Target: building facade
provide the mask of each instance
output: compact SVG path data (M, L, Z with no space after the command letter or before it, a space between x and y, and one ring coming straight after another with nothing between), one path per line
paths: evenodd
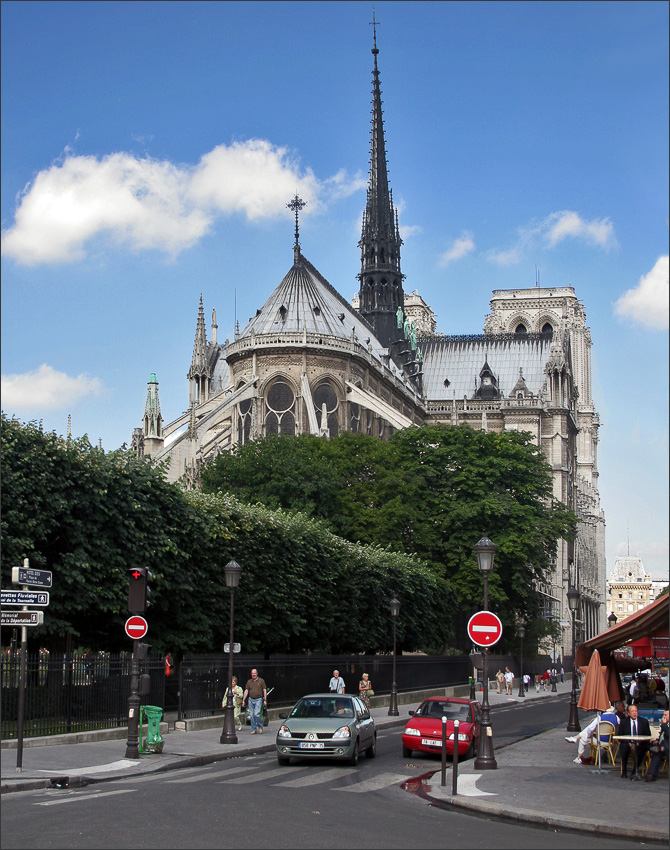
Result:
M425 423L464 424L489 431L524 430L543 451L552 469L554 495L578 513L580 530L574 544L561 540L549 582L538 589L544 601L544 616L563 624L570 621L566 593L573 584L582 592L578 622L584 640L605 628L605 519L599 503L597 453L599 420L591 398L591 338L583 307L572 287L494 290L481 333L453 336L438 334L435 315L416 289L405 294L398 215L389 186L376 36L374 40L370 172L360 240L359 291L352 306L303 255L299 237L299 212L304 203L296 196L288 205L295 213L293 264L273 292L234 339L218 343L215 309L208 337L202 296L199 303L189 382L189 409L165 426L162 422L155 374L149 382L143 428L136 428L132 441L138 451L169 462L169 479L182 479L187 487L197 487L200 464L208 458L263 435L312 433L329 438L346 430L388 437L394 430ZM565 630L560 655L571 653L570 629Z

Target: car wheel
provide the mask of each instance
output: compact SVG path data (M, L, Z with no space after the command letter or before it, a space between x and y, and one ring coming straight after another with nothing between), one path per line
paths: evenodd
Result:
M366 758L374 758L376 755L376 744L377 738L376 733L373 737L372 744L365 750Z
M290 758L279 756L277 758L279 766L288 766L290 763Z
M354 744L353 752L349 760L349 764L353 766L357 766L359 759L359 742L358 737Z
M413 751L403 745L402 751L403 753L403 757L407 758L411 758L412 754Z

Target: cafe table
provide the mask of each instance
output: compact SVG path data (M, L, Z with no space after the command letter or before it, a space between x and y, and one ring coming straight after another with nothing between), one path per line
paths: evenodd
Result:
M655 739L653 735L614 735L612 740L623 741L625 740L630 741L645 741L650 742ZM638 771L637 748L632 749L634 760L634 766L633 773L630 780L639 780L640 778Z

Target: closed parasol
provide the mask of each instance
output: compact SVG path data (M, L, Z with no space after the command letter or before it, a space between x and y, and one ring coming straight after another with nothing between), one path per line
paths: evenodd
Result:
M579 708L589 711L596 710L599 714L608 709L610 705L610 700L607 689L607 667L602 667L598 650L594 650L586 672L578 703ZM598 768L597 772L601 773L600 758L600 745L596 749ZM599 722L596 732L598 742L600 742L600 729Z

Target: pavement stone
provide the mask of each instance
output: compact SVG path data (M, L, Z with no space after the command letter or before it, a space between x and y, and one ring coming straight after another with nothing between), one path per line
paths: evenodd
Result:
M441 762L420 762L428 768L415 783L417 793L437 806L509 821L524 822L551 829L562 829L669 845L668 789L668 774L661 774L655 784L621 779L619 769L604 765L600 769L572 763L578 747L566 741L564 724L509 745L495 748L496 770L475 771L473 759L459 762L455 796L453 792L453 767L448 761L444 787L441 783ZM220 745L221 727L190 731L161 732L165 740L164 753L141 755L139 759L125 759L123 740L98 740L24 746L21 773L16 770L17 749L1 749L1 793L48 787L70 787L214 762L245 753L271 751L275 748L275 720L262 735L252 736L248 725L238 735L238 744ZM493 690L489 692L495 746L495 711L523 700L565 699L570 690L570 682L558 684L558 693L530 690L526 697L499 695ZM371 708L378 729L403 726L418 702L404 703L412 695L400 694L399 717L388 717L388 707ZM481 689L476 694L481 702Z

